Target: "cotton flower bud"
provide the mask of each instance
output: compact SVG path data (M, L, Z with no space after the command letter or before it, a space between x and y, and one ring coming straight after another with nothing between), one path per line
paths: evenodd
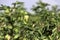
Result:
M5 13L9 13L9 9L7 9L6 8Z

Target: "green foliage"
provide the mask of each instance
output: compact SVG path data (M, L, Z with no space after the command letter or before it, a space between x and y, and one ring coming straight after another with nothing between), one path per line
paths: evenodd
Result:
M3 40L59 40L60 38L59 34L60 36L60 13L58 12L57 11L53 6L54 9L50 10L49 11L46 7L49 5L42 2L40 2L37 4L39 5L34 8L32 8L34 12L35 10L35 14L34 15L30 14L29 15L29 11L28 13L24 7L23 2L20 2L16 1L18 2L11 4L14 6L12 7L2 5L0 8L0 10L4 10L1 12L0 13L0 39Z

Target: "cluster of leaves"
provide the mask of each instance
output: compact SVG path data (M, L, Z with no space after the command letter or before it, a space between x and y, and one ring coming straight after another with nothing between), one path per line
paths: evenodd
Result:
M1 5L0 10L1 11L0 14L0 39L3 40L60 40L60 35L59 37L60 33L60 15L59 11L57 11L56 7L53 7L52 10L48 10L46 7L49 5L47 4L42 2L36 3L39 5L37 6L33 8L32 8L34 12L35 10L35 14L33 15L26 11L26 9L24 7L23 2L15 2L17 3L12 3L13 7L5 6L6 5Z

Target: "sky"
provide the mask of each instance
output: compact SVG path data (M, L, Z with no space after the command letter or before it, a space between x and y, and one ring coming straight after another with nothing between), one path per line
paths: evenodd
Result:
M30 10L32 7L32 5L35 5L38 0L0 0L0 4L2 4L6 5L11 6L12 3L18 1L24 2L25 7L27 10L27 11L31 12L31 10ZM59 5L60 7L60 0L41 0L44 2L48 3L52 5Z

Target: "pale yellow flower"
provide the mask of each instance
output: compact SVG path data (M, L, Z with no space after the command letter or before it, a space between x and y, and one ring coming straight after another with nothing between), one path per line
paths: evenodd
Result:
M29 18L29 16L27 15L25 15L24 18L27 22Z
M7 40L10 40L10 35L7 34L5 37Z

